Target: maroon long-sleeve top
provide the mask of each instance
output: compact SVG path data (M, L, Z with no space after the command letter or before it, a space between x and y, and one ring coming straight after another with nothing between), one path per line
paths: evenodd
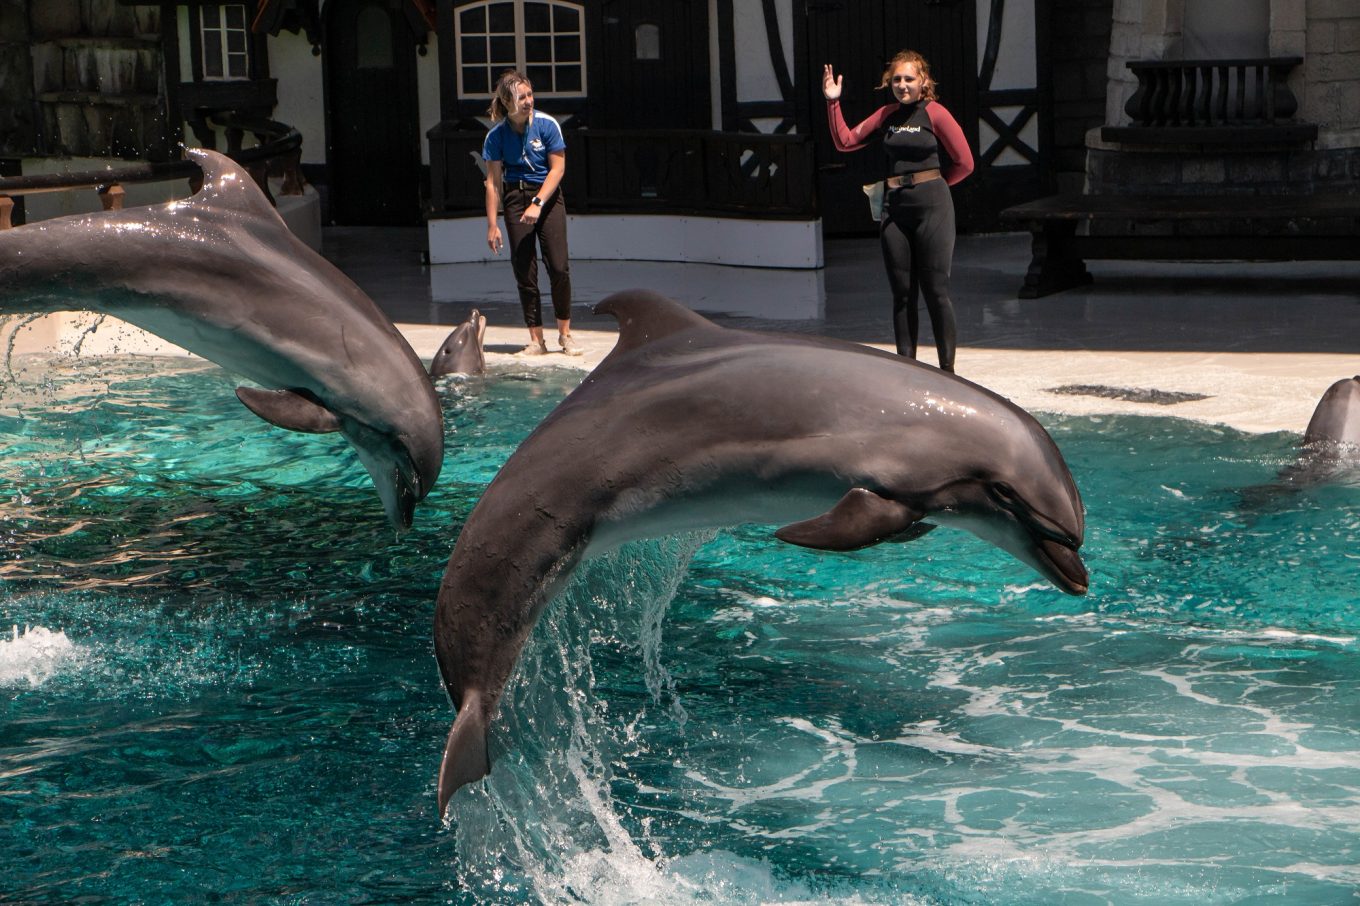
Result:
M877 133L883 133L890 177L937 167L948 184L952 186L967 177L974 170L974 159L961 128L951 114L937 101L922 101L908 106L895 102L883 106L853 128L847 127L838 98L827 102L828 120L834 146L840 151L847 152L864 148Z

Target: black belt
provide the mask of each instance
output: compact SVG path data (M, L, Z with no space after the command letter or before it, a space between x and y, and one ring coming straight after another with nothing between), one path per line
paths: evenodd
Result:
M504 183L506 190L514 188L536 192L541 188L542 183L529 182L524 180L510 181L506 180Z
M939 168L932 168L912 173L891 177L886 180L887 188L894 189L906 186L912 186L943 177Z

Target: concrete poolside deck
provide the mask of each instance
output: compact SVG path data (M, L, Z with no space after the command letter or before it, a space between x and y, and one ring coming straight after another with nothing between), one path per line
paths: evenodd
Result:
M1033 410L1079 414L1130 413L1184 417L1252 432L1303 431L1319 397L1334 380L1360 373L1360 262L1218 263L1088 262L1095 284L1041 299L1019 300L1017 293L1030 258L1028 234L961 236L956 251L953 284L958 327L957 372ZM824 271L788 271L660 263L573 261L573 333L587 353L574 359L557 354L549 304L544 300L550 355L532 359L510 359L526 341L509 262L429 266L423 264L424 230L331 227L325 230L324 252L375 298L425 359L432 355L448 331L475 307L488 317L487 361L590 369L614 346L614 319L591 314L593 304L619 288L644 287L667 294L729 326L824 334L892 350L888 289L875 239L829 240ZM922 359L935 362L927 320L923 310Z
M1213 263L1089 262L1094 284L1033 301L1016 298L1029 260L1029 236L1014 233L959 237L953 283L959 342L956 371L1031 410L1078 414L1147 414L1188 418L1252 432L1303 431L1320 395L1336 380L1360 373L1360 262ZM424 263L424 228L327 227L323 231L323 252L372 296L406 335L419 355L429 360L451 328L476 307L488 317L487 361L526 367L593 368L615 344L616 322L590 312L595 302L622 288L643 287L671 296L727 326L821 334L892 350L889 293L876 239L830 239L823 270L776 270L695 264L573 260L573 332L586 355L571 359L557 352L549 302L544 303L551 354L538 358L511 358L527 342L509 261L431 266ZM13 353L80 350L81 354L183 354L183 350L122 324L91 329L95 316L87 314L11 320L0 325L0 341ZM934 364L933 342L923 310L922 359Z

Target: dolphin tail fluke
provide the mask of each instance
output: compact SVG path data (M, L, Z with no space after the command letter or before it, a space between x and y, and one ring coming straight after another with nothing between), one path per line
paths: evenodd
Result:
M441 818L453 793L463 785L484 778L490 771L490 758L487 743L487 720L479 696L465 692L455 721L449 733L441 765L438 784L438 807Z

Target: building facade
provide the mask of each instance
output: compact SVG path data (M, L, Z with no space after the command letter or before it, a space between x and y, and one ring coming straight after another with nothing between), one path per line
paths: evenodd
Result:
M908 46L930 59L942 101L961 123L978 163L977 173L954 190L962 230L989 229L1006 205L1054 191L1207 191L1216 186L1267 191L1353 190L1360 173L1360 6L1352 0L785 0L246 0L239 3L127 0L0 0L0 167L11 174L35 157L171 157L180 141L223 148L240 138L219 122L225 113L282 121L303 134L303 170L321 190L331 222L429 224L432 233L483 217L479 152L492 81L504 67L523 68L534 81L539 107L562 120L568 136L568 205L585 218L647 218L645 231L614 223L618 238L673 228L730 247L720 223L761 222L746 263L762 263L760 247L807 242L814 261L821 235L868 233L875 229L859 186L882 174L877 148L842 155L830 147L820 83L823 62L845 75L845 112L853 121L888 100L876 87L886 59ZM1223 89L1231 101L1255 91L1259 64L1269 122L1223 121L1218 132L1173 131L1195 123L1171 108L1151 113L1139 80L1178 60L1216 71L1234 60L1244 87Z

